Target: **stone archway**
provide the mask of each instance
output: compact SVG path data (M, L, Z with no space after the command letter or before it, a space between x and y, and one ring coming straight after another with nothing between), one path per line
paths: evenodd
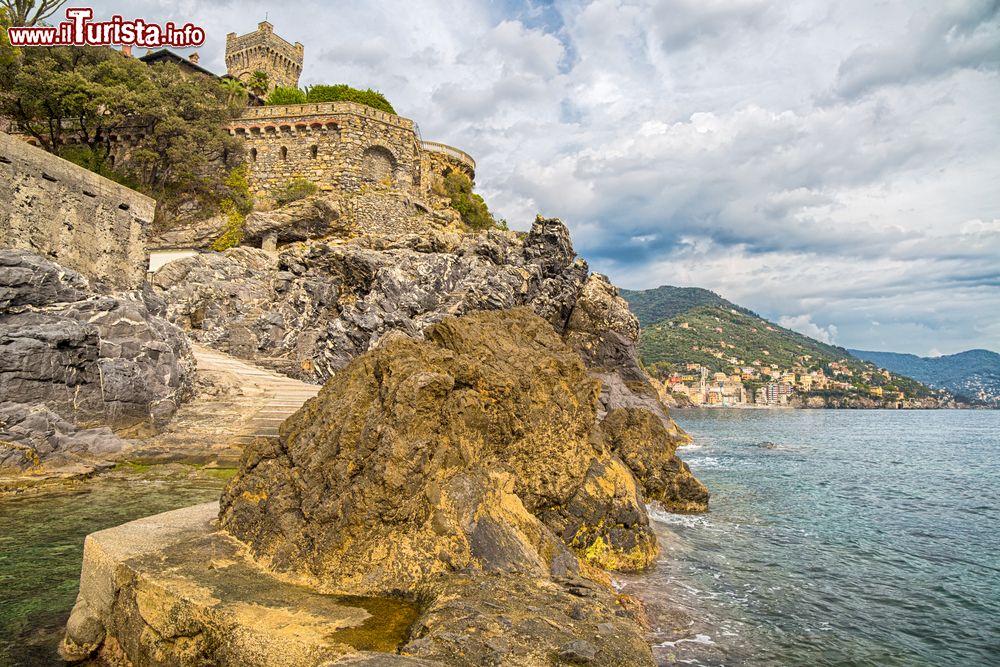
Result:
M396 178L397 160L390 150L383 146L374 145L366 149L362 157L361 168L361 178L363 182L382 184L390 187L395 185Z

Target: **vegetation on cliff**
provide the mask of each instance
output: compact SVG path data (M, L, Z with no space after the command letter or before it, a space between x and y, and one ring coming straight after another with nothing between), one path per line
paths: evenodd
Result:
M506 227L505 223L498 223L490 211L484 199L478 194L473 192L473 184L470 178L459 171L452 171L444 178L443 185L444 193L449 197L451 206L460 214L462 221L474 230L483 230L495 227Z
M244 165L231 170L225 181L226 195L221 201L219 207L221 213L227 220L222 234L212 244L212 249L220 252L229 248L239 245L243 240L246 217L253 209L253 197L249 187L247 167Z
M383 94L370 88L362 90L343 84L330 85L324 84L319 84L307 88L303 90L295 87L276 87L266 96L265 105L284 105L310 103L335 102L352 102L364 105L392 114L396 114L395 110Z
M0 69L0 114L9 118L16 130L31 136L42 148L155 197L159 202L158 217L192 202L211 210L224 195L227 171L242 162L242 143L227 132L223 121L238 113L238 103L229 104L229 95L214 79L185 75L175 63L148 64L102 47L56 47L26 49ZM130 136L127 152L114 138L122 133Z

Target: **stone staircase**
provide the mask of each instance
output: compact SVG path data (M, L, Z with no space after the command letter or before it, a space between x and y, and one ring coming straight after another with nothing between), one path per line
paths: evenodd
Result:
M220 372L235 378L239 383L242 391L254 400L248 401L248 413L231 434L238 442L245 443L255 438L277 438L279 425L303 405L309 399L317 394L321 387L296 380L253 365L248 362L194 343L192 347L197 363L199 372Z
M318 393L320 386L301 382L201 345L191 343L201 381L209 386L201 386L198 396L181 407L164 432L139 441L126 455L130 460L146 463L179 462L225 467L236 467L245 446L259 438L276 439L282 422Z

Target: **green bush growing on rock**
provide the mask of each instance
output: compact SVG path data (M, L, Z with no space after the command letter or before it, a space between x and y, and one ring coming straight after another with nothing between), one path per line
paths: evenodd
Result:
M370 88L365 90L357 89L345 84L329 85L319 84L307 89L305 102L330 102L347 101L365 105L392 114L397 113L383 94Z
M319 189L316 184L302 177L296 177L285 182L275 191L273 196L275 203L279 206L283 206L294 201L303 199L316 193Z
M246 166L240 166L230 172L226 179L225 184L228 192L226 196L220 203L220 210L227 220L223 233L213 242L212 249L219 252L238 245L242 242L244 236L245 218L253 210L253 198L249 187L248 176L248 170Z
M293 87L279 87L273 89L268 95L265 101L266 105L283 105L302 104L306 102L306 95L301 89Z
M450 199L451 206L460 214L463 222L473 229L482 230L493 228L499 226L491 213L482 197L472 191L472 181L463 173L456 171L452 171L444 177L444 188Z

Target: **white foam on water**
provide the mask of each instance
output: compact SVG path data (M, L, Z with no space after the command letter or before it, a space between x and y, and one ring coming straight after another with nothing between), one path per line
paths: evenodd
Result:
M709 635L701 634L697 634L692 638L683 638L673 641L665 641L657 645L659 647L673 647L683 643L692 643L706 645L716 645Z
M715 525L702 515L686 514L675 514L653 506L647 506L647 511L650 518L659 523L666 525L682 526L690 528L701 527L709 527Z

